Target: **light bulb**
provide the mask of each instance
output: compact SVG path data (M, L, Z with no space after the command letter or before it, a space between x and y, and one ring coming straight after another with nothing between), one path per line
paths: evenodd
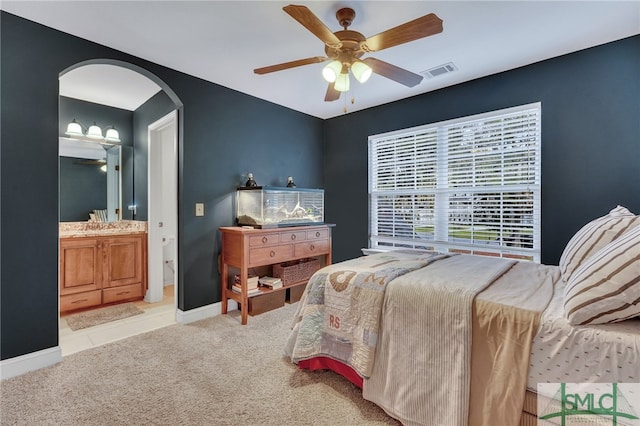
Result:
M334 84L334 88L335 90L340 92L344 92L348 91L350 86L350 82L348 73L340 73L337 78Z
M334 60L324 67L322 71L323 76L325 80L329 83L335 82L342 69L342 65L340 61Z
M106 130L105 140L112 142L121 142L119 138L119 132L114 128L116 127L112 127Z
M73 121L69 123L67 127L66 134L70 136L83 136L82 127L74 118Z
M103 139L103 136L101 128L94 122L89 128L86 135L87 137L95 139Z
M365 63L361 61L357 60L351 65L351 70L355 78L361 83L366 82L370 77L372 73L372 69Z

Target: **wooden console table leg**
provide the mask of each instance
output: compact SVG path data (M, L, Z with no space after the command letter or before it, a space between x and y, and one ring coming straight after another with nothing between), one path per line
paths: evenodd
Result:
M228 306L228 300L226 291L228 284L228 268L227 264L223 262L222 264L221 277L221 299L222 303L221 312L223 314L227 314Z
M247 268L244 264L240 275L241 279L242 286L241 297L242 302L241 303L241 324L246 326L248 318L248 301L247 288L248 272Z
M241 312L241 323L242 325L246 325L247 324L248 316L248 298L242 303Z

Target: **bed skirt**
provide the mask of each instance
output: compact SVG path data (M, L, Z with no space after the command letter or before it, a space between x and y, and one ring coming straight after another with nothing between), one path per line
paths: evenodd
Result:
M311 371L320 370L330 370L342 376L361 389L363 388L363 380L353 368L341 362L328 357L315 357L313 358L299 361L298 366L301 369L307 369Z

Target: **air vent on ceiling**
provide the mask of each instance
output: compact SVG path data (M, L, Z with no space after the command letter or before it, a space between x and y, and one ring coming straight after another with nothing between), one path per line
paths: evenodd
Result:
M441 75L457 71L457 67L451 62L445 64L434 67L425 71L421 72L422 75L428 78L432 78L437 77Z

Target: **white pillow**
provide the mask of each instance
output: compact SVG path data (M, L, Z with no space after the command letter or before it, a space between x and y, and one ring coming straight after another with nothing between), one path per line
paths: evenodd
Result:
M559 264L561 274L564 281L568 281L575 270L593 254L597 251L636 226L640 225L640 216L636 216L623 206L618 206L606 215L596 219L583 226L571 239L567 244L560 259Z
M565 314L569 322L573 325L599 324L622 321L640 315L640 226L637 226L621 237L610 243L598 251L574 271L566 285L564 297L564 304Z

